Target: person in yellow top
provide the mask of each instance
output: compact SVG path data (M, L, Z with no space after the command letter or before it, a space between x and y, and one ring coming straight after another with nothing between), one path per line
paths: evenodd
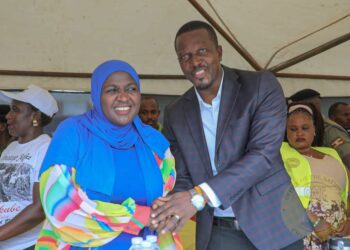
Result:
M312 104L306 103L291 103L288 108L286 135L286 142L282 143L281 152L282 158L286 169L291 178L293 184L304 207L307 211L310 220L314 227L314 231L304 239L304 249L321 250L324 243L328 238L336 236L341 237L350 234L350 222L347 218L348 210L348 187L349 183L347 171L337 152L333 148L321 147L324 133L322 116Z
M323 117L324 123L324 135L323 146L330 147L334 148L338 153L346 167L350 170L350 137L346 129L332 119L332 115L329 115L330 119ZM304 89L297 92L288 98L288 103L304 102L313 104L321 114L321 97L320 93L315 90L311 89Z

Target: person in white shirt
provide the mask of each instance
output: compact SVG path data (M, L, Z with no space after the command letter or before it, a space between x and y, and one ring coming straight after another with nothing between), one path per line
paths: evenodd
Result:
M16 93L0 91L0 98L11 103L11 110L6 116L9 133L18 139L8 145L8 146L3 152L0 159L0 250L30 250L34 248L39 233L41 228L41 224L45 217L41 205L39 194L39 171L44 157L51 140L51 138L43 132L43 127L49 123L54 115L58 110L57 102L49 92L34 85L30 85L26 90Z

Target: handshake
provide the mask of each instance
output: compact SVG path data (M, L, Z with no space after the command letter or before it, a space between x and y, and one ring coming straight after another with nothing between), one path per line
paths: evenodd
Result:
M151 212L149 220L147 226L152 230L162 234L169 232L173 232L177 233L191 217L193 217L199 210L203 209L208 198L200 192L198 192L199 188L196 187L196 189L192 189L188 191L174 193L166 196L157 198L153 203L151 207Z

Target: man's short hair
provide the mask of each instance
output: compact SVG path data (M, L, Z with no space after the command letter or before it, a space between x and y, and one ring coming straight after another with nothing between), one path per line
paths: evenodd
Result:
M348 104L344 102L337 102L333 104L329 107L328 113L328 117L330 118L334 116L337 112L337 110L338 106L343 105L347 106Z
M309 99L309 98L318 97L320 98L321 96L319 92L315 90L311 89L304 89L297 92L288 98L288 103L296 102L300 102Z
M177 37L184 33L189 32L194 30L203 29L207 30L208 33L211 38L217 47L218 45L218 40L215 31L212 26L205 22L196 20L197 21L191 21L186 23L177 31L174 42L175 49L176 51L176 41Z
M7 114L10 110L10 106L8 105L0 105L0 123L7 123L6 114L7 116Z
M154 100L156 104L158 109L159 109L159 103L157 99L155 97L151 96L142 96L141 99L141 105L143 101L150 100Z

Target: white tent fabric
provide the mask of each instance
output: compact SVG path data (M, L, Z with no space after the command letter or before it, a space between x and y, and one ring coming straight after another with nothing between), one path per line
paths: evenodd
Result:
M89 91L89 77L71 77L73 76L58 77L53 74L42 76L29 76L31 72L38 74L42 72L89 73L101 62L113 58L126 60L134 66L140 74L153 75L163 75L162 79L143 79L143 93L174 95L182 94L190 85L186 80L166 78L167 76L182 75L175 55L173 43L175 33L180 26L190 20L206 20L190 2L197 2L226 32L230 31L261 67L265 66L270 58L278 49L316 30L335 22L334 24L290 46L278 53L269 66L271 67L350 32L350 0L266 0L262 1L214 0L189 1L183 0L74 0L42 0L22 1L2 0L0 11L0 55L0 89L19 89L33 83L52 90L56 89ZM312 74L350 76L349 64L350 42L345 42L325 52L281 71L283 73ZM284 78L279 78L287 96L299 89L309 87L319 90L323 96L350 96L350 80L329 80ZM224 51L223 63L233 67L253 70L250 64L219 34L219 39Z

